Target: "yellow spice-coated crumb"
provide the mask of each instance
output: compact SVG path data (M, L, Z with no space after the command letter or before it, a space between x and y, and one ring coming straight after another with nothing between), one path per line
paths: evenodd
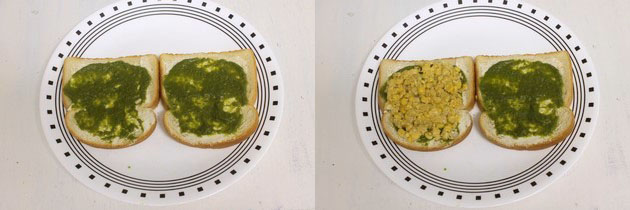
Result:
M399 71L391 75L387 83L386 89L387 93L385 108L393 117L392 121L397 130L398 134L410 142L422 140L430 140L439 139L448 141L454 139L458 134L458 124L460 117L459 111L463 105L462 96L462 92L467 88L462 78L461 69L455 66L445 64L438 62L434 62L412 67L411 69Z

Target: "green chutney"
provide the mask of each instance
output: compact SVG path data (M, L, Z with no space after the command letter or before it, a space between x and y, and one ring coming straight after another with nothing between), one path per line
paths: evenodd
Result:
M563 82L559 70L552 65L538 61L534 62L522 60L505 60L497 63L490 67L489 69L480 80L480 90L485 110L491 119L494 121L496 130L498 134L511 136L515 138L521 137L538 136L547 136L551 134L558 125L558 117L556 113L556 109L563 106Z
M151 80L151 77L146 68L129 64L122 61L102 63L90 64L82 68L72 75L68 82L63 89L64 93L72 102L72 109L77 109L75 116L76 121L79 128L108 142L117 137L125 139L134 139L143 132L136 132L137 130L144 131L141 120L138 116L137 106L143 103L146 99L146 92Z
M240 111L241 107L247 104L247 80L246 75L242 67L233 62L222 59L217 60L208 58L193 58L183 60L174 65L165 78L163 84L167 97L170 110L177 120L180 128L183 133L190 133L199 136L218 134L230 134L235 132L241 124L243 116Z

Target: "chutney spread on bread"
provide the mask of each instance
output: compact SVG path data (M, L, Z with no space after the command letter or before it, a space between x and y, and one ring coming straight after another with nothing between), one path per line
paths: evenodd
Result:
M491 66L485 74L480 79L480 89L485 110L490 118L494 121L497 134L515 137L542 136L547 136L553 133L558 124L558 117L556 114L556 109L564 106L562 89L563 85L562 77L557 68L549 64L538 61L530 61L513 59L509 60L501 61Z
M64 94L72 100L72 109L79 110L75 116L78 127L103 140L107 141L117 137L125 139L134 139L144 131L142 120L138 116L138 111L135 107L141 104L146 100L146 91L151 81L151 77L146 68L129 64L122 61L102 63L90 64L82 68L72 75L68 82L63 88Z
M242 67L233 62L222 59L200 58L189 58L181 61L174 65L164 79L163 84L171 111L177 120L182 132L194 134L200 136L218 134L228 134L233 133L238 129L241 124L243 116L240 111L241 106L248 104L247 93L247 80L246 75Z

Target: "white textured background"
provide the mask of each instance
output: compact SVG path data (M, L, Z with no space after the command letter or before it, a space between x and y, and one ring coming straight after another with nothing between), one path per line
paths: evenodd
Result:
M54 157L43 136L39 117L38 100L42 73L53 50L71 28L88 15L115 1L109 0L32 0L28 1L0 0L0 117L0 209L140 209L149 208L113 200L85 187L71 176ZM314 1L274 0L261 1L245 0L221 0L216 2L229 8L250 22L263 36L270 43L279 63L284 81L286 104L280 128L271 147L256 167L239 181L223 191L208 198L182 205L165 207L157 209L313 209L315 204L314 182L314 117L314 5Z
M316 130L316 196L318 209L451 209L414 196L390 181L374 164L360 141L354 118L354 96L359 72L368 54L382 36L396 23L413 12L436 1L433 0L393 0L383 1L351 0L317 0L316 5L316 111L317 115ZM601 96L599 119L595 133L582 157L564 176L543 191L524 200L492 209L630 209L630 81L630 71L628 65L628 51L630 47L630 0L593 1L589 0L530 0L526 1L545 10L567 25L584 44L593 59L599 77Z

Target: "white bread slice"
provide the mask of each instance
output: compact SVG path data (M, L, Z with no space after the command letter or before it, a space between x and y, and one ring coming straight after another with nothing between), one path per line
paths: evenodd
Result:
M236 63L242 67L247 77L247 92L248 104L241 107L241 113L243 116L243 120L237 131L231 134L224 134L208 135L199 137L193 134L182 133L177 120L170 111L165 111L163 121L168 134L179 142L190 146L202 148L221 148L230 146L239 143L247 138L254 132L258 125L258 113L254 106L257 96L257 83L255 58L253 52L249 49L238 50L226 52L215 52L187 54L160 54L160 80L162 83L169 71L180 61L191 58L201 58L222 59ZM169 108L166 92L162 84L161 90L162 100L166 108Z
M137 130L137 137L134 139L127 139L115 138L111 140L111 143L80 129L77 124L74 115L78 110L72 109L72 100L62 92L62 98L64 106L67 111L65 115L65 119L66 125L71 134L81 142L88 145L99 148L111 149L128 147L139 143L146 139L155 129L157 120L152 108L156 107L159 101L159 94L158 89L159 85L158 74L158 60L156 55L142 55L140 56L130 56L115 58L87 58L69 57L65 59L62 72L63 73L62 80L63 85L67 84L73 74L89 64L122 61L132 65L144 67L148 72L151 77L151 81L146 92L145 101L137 107L138 112L138 116L142 121L143 131Z
M462 94L463 103L460 112L460 119L458 127L459 134L456 138L448 142L445 142L438 139L429 141L428 143L409 142L403 137L399 136L391 120L391 114L384 110L386 99L379 94L378 97L379 108L382 114L381 124L386 135L397 144L409 149L419 151L433 151L445 149L460 143L469 133L472 127L472 116L468 112L474 105L475 82L474 67L472 57L466 56L461 57L449 58L431 60L411 60L407 61L401 60L394 60L386 59L382 61L379 67L379 86L378 94L390 76L402 68L413 65L421 65L429 62L434 63L439 62L448 65L454 65L460 68L466 78L466 84L468 88Z
M566 51L553 52L537 54L498 56L479 56L475 57L475 69L477 77L477 86L479 87L479 82L483 76L491 66L501 61L508 60L517 59L529 61L538 61L549 64L558 69L563 81L563 95L564 107L559 108L555 111L558 117L558 127L548 136L534 136L514 139L513 137L505 135L497 135L494 123L484 111L480 116L479 123L485 136L492 142L500 146L511 149L522 150L534 150L543 149L554 145L558 143L571 133L574 125L574 117L570 107L571 102L573 98L572 71L571 59ZM477 87L477 100L482 111L484 110L483 99L481 94L481 90Z

